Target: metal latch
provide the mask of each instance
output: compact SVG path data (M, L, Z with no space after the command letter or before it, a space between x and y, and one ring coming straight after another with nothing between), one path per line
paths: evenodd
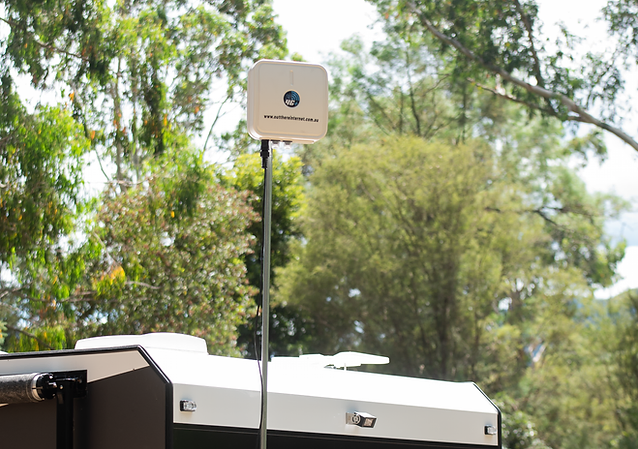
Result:
M359 412L355 411L354 413L346 413L346 424L351 425L355 425L364 428L372 428L376 425L377 418L370 414L363 412Z
M195 401L191 400L180 400L180 411L185 412L195 412L197 409L197 405Z

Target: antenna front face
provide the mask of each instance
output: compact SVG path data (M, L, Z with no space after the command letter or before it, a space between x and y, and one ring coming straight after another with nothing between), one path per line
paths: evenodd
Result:
M327 132L328 112L328 76L326 70L319 65L295 62L268 60L259 60L248 73L248 111L247 122L250 136L259 140L280 140L301 143L313 143L325 136Z

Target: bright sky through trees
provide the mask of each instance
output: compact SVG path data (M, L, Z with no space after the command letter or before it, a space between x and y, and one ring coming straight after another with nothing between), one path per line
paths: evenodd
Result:
M340 42L356 33L367 43L382 38L380 25L375 25L376 11L374 6L362 0L274 0L274 9L287 35L290 53L299 52L307 61L319 63L324 62L330 52L339 51ZM608 149L608 157L602 164L594 158L579 172L590 191L613 192L630 201L632 205L632 211L622 215L620 219L607 224L607 231L613 238L626 238L628 246L625 258L619 266L619 273L624 279L612 287L596 294L601 298L607 298L630 288L638 288L638 279L635 275L638 271L638 175L638 153L614 136L606 134L604 139ZM585 2L574 0L563 0L559 1L540 0L540 16L544 23L544 33L552 37L558 30L557 23L563 22L571 32L587 38L591 45L600 45L600 40L595 36L605 36L605 24L595 21L606 1L600 0ZM623 126L635 135L638 128L638 111L633 110L633 114L624 117ZM635 82L627 84L628 102L638 97L638 75Z

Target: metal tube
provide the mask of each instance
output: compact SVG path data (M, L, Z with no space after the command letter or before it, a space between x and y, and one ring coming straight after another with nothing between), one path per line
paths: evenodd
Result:
M269 306L271 233L272 197L272 153L269 147L269 141L262 141L262 154L264 171L263 224L262 291L262 348L261 352L262 376L262 405L261 414L260 449L266 449L267 445L267 429L268 425L267 420L267 398L269 347Z
M8 375L0 376L0 403L20 403L39 402L45 399L38 390L38 384L46 376L51 376L47 373L29 373L31 374Z

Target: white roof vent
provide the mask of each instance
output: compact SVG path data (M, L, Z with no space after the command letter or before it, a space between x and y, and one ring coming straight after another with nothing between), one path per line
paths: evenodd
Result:
M138 345L148 349L158 349L193 352L197 353L208 354L205 339L183 334L171 333L151 333L142 335L122 335L94 337L80 340L75 344L75 349L99 349Z
M312 354L302 355L298 357L273 357L271 362L282 363L293 363L298 366L301 365L319 367L321 368L328 367L340 368L344 369L352 367L357 367L370 364L379 365L389 363L389 357L356 352L342 352L331 356L327 356L320 354Z

